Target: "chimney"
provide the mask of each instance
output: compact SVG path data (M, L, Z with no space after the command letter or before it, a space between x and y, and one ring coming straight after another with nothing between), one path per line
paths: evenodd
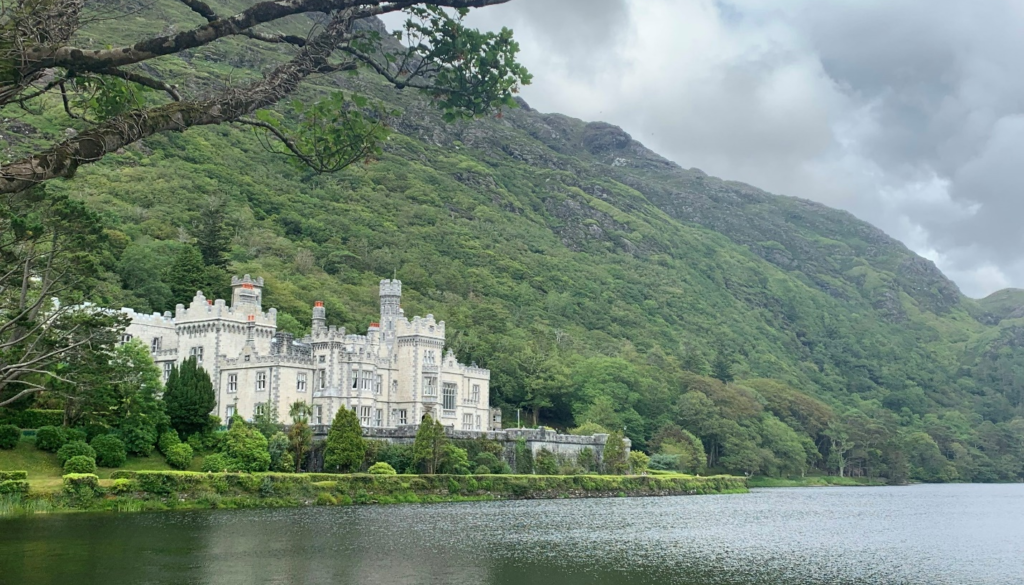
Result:
M312 328L314 332L321 330L326 328L326 313L323 301L316 301L312 313Z

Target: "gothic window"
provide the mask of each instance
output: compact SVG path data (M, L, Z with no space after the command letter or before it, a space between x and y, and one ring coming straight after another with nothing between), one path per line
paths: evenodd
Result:
M256 377L256 391L262 391L266 390L266 376L267 378L266 372L257 372Z
M475 419L476 425L476 430L479 431L481 430L481 417L480 415L476 415Z
M382 391L382 376L378 374L375 378L373 390L375 395L380 395Z
M226 420L230 422L231 419L235 416L236 412L236 405L226 405L226 411L225 416Z
M126 333L121 335L121 342L123 343L127 343L131 341L133 337L131 334Z
M452 383L445 383L443 386L443 410L453 410L456 408L457 390L457 385Z
M323 425L323 414L322 405L315 405L314 408L314 415L313 419L315 425Z
M151 343L151 352L154 353L160 351L162 346L162 337L154 337Z
M257 403L255 406L255 410L254 415L258 417L259 416L266 416L266 403Z
M423 382L424 382L423 387L423 396L437 396L437 376L425 376Z
M306 392L307 380L307 375L304 373L298 373L297 375L296 388L297 392Z
M173 362L163 362L163 380L166 381L169 377L174 365Z
M203 363L203 346L197 346L191 348L189 353L190 357L194 357L198 365Z
M318 362L321 363L325 363L326 361L326 357L325 355L322 355L318 356Z
M473 415L471 414L464 414L462 422L462 430L472 430L472 425L473 421L472 419Z
M376 409L374 415L374 427L383 427L383 409Z
M229 374L228 376L227 393L236 393L238 389L238 374Z
M480 400L480 384L473 384L472 389L471 402L475 404L479 404Z
M318 388L322 390L326 388L327 384L327 379L326 370L321 369L317 371Z
M408 425L408 411L405 409L399 409L397 412L398 425Z
M371 408L370 406L360 406L360 422L362 426L370 426Z
M429 366L436 365L436 358L434 350L426 350L424 356L424 364Z

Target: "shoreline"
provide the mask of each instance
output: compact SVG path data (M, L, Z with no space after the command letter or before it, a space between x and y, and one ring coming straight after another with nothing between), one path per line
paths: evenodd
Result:
M474 476L437 475L301 474L260 473L254 474L151 471L117 471L107 481L90 474L64 476L61 491L31 491L0 496L0 518L45 513L83 512L127 512L210 509L272 508L319 506L372 505L542 499L566 499L708 495L749 492L746 478L734 476L595 476L478 475Z
M880 479L840 477L836 476L812 476L801 478L776 478L761 476L748 477L747 484L749 488L772 488L795 487L878 487L894 485Z

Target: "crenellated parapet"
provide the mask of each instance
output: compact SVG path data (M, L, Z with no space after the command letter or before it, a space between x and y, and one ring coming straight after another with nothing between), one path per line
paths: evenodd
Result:
M138 313L130 308L122 308L121 312L126 315L131 319L133 324L149 326L165 327L174 328L175 320L170 312L161 313L157 312L150 314L146 314Z
M198 291L187 308L182 304L177 304L174 321L179 324L198 321L223 320L236 322L244 325L250 321L249 317L253 315L255 326L277 328L277 308L272 308L265 312L252 305L229 306L224 299L211 300L206 298L202 291Z
M415 316L411 321L403 317L397 320L396 327L396 335L400 338L406 336L419 336L445 339L445 321L437 321L432 314L429 314L425 317Z

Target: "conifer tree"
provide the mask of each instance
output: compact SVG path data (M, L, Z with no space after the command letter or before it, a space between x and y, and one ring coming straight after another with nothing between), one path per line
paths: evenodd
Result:
M188 305L198 290L202 290L206 281L206 269L201 252L194 246L188 245L182 247L177 253L165 279L170 285L174 304L180 303Z
M415 467L424 473L430 474L436 473L444 458L446 439L444 428L440 422L434 421L429 414L424 416L417 432L413 448L413 462Z
M179 436L186 437L206 429L210 421L210 414L216 405L216 398L209 375L197 363L195 357L190 357L178 367L173 367L166 383L163 399L166 411L172 427L178 432Z
M603 453L602 463L606 474L615 475L620 475L625 474L628 470L628 464L623 437L621 431L615 431L609 435Z
M227 200L218 198L212 200L205 207L198 220L195 233L197 246L206 265L216 267L225 267L227 260L226 255L230 245L230 235L226 222L227 216L226 212Z
M351 473L358 471L364 459L366 448L358 418L354 410L341 408L334 419L326 441L324 460L324 471L333 472Z

